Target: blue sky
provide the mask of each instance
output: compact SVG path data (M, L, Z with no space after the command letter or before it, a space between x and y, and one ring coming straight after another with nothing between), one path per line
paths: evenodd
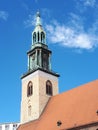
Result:
M97 79L98 79L98 1L96 0L56 0L50 1L52 0L15 0L17 1L10 0L8 1L4 0L0 0L0 61L1 59L0 66L0 93L1 91L0 98L0 123L9 122L14 122L20 120L20 112L21 90L21 78L20 80L21 75L27 71L27 57L26 52L30 49L31 43L31 34L34 28L35 19L35 15L38 10L40 11L43 25L44 29L47 34L47 43L51 51L52 49L52 69L60 74L59 83L59 89L60 93L81 85Z

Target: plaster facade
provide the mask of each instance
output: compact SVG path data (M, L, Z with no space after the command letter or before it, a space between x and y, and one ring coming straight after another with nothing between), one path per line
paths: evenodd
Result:
M23 123L33 120L38 119L43 111L48 101L51 96L46 94L46 82L47 80L51 81L52 85L53 96L54 95L58 94L58 77L55 76L51 74L44 72L40 70L38 70L36 71L31 74L27 76L22 79L22 93L21 110L21 123ZM32 95L28 97L27 94L27 86L29 82L30 80L33 84L33 93ZM28 114L29 112L29 106L31 106L31 110L30 114Z

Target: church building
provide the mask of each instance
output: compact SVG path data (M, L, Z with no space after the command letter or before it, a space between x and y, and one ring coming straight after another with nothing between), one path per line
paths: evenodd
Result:
M22 75L21 79L22 83L22 90L20 120L20 125L17 130L98 130L98 80L93 81L89 83L82 85L66 92L59 94L58 91L58 82L59 74L54 72L51 67L51 56L52 54L51 49L50 51L46 42L46 34L42 26L41 20L39 11L38 13L37 11L36 19L36 23L35 28L32 33L32 44L30 49L27 53L28 57L28 69L26 73Z

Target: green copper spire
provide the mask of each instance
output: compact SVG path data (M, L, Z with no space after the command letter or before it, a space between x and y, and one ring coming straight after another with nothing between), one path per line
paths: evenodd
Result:
M42 25L41 22L40 16L40 12L38 11L36 15L36 26Z
M36 46L41 46L43 43L45 46L46 42L46 34L42 26L41 21L40 14L41 13L37 12L36 17L36 23L35 28L32 33L32 48L34 48Z
M41 69L50 71L51 69L51 63L50 59L51 55L51 51L49 50L47 45L46 44L46 34L41 23L41 19L40 14L38 11L36 14L36 21L34 30L32 32L32 44L31 49L28 53L28 70L34 70L38 68L42 68Z

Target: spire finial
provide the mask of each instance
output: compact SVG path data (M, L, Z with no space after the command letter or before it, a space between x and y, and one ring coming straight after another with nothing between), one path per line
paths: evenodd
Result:
M36 25L41 25L40 13L41 12L37 11L36 18Z
M40 13L41 12L37 11L37 17L40 17Z

